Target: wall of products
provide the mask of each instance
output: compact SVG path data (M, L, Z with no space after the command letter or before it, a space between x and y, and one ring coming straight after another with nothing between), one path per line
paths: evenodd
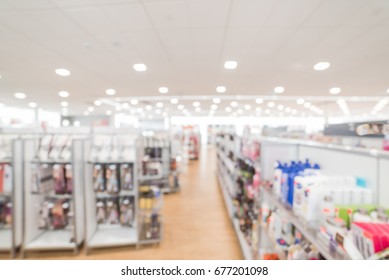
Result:
M359 149L292 140L266 138L244 134L240 141L240 148L235 150L236 159L233 161L225 154L226 138L230 138L231 132L223 132L218 135L218 153L219 179L229 213L234 224L238 223L240 227L235 226L246 259L363 259L387 257L389 244L385 243L389 236L387 231L389 202L381 196L387 192L385 185L387 175L379 165L385 165L389 159L385 153L363 149Z

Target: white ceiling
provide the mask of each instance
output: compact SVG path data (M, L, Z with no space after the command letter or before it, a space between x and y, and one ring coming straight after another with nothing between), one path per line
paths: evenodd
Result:
M378 97L388 96L386 91L389 87L389 1L383 0L156 0L42 0L28 1L0 0L0 102L10 106L27 106L28 102L35 101L45 110L60 110L60 100L57 94L60 90L70 91L70 114L80 114L97 99L106 97L104 89L113 88L117 91L115 98L154 96L159 99L158 87L164 85L170 88L167 96L216 96L215 86L225 85L230 99L236 96L271 96L274 87L281 85L286 88L285 93L280 94L278 103L298 109L303 108L291 101L281 101L285 97L304 96L306 100L311 96L327 98L329 87L338 86L342 88L341 97L361 96ZM376 101L366 103L348 102L352 114L370 112ZM317 106L334 114L342 113L335 103L324 105L323 100L314 102ZM321 72L312 70L313 65L320 61L331 61L331 68ZM237 60L240 66L235 70L225 70L223 66L224 60ZM141 73L133 71L132 65L139 62L147 64L148 71ZM57 68L68 68L72 73L70 77L60 77L53 72ZM28 96L26 100L16 100L13 96L15 92L24 92ZM182 101L191 110L192 100ZM104 106L93 113L105 112L108 107ZM210 108L210 102L203 106L203 113ZM224 108L231 100L222 103L218 108Z

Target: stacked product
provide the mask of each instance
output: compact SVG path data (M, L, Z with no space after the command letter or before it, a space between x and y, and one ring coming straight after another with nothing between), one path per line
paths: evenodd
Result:
M140 237L140 241L146 241L161 240L161 213L160 213L162 206L162 197L159 188L151 186L141 186L140 189L139 204L141 224Z
M134 197L130 196L125 196L120 198L102 198L97 200L97 220L98 224L120 224L124 226L130 226L130 227L134 226L134 221L135 217L134 215L135 211L134 206Z

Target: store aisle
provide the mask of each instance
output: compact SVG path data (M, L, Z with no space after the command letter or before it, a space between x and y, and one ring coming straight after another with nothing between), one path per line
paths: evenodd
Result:
M167 195L165 197L163 212L164 218L164 234L162 243L156 246L144 247L138 250L132 247L97 250L86 256L83 252L78 256L73 256L69 253L59 254L35 254L28 257L35 259L47 258L58 259L161 259L243 259L237 238L229 220L215 174L216 170L216 161L215 148L204 147L199 161L192 161L180 178L182 187L179 193Z

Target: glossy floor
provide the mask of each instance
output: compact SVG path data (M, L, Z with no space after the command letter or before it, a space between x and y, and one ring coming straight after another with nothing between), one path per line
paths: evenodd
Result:
M83 251L77 256L67 253L42 253L29 255L28 259L225 259L242 259L239 244L227 214L215 174L216 170L216 157L213 149L205 147L202 151L200 160L189 162L188 166L180 178L182 187L179 193L167 195L165 197L163 213L164 217L164 235L162 243L157 246L142 247L138 249L131 247L97 250L93 251L87 256Z

